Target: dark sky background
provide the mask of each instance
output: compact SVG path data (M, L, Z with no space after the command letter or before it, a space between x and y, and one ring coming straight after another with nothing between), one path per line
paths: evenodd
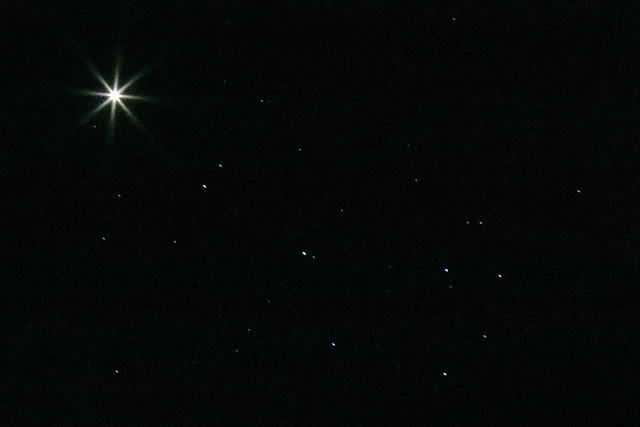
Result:
M375 425L551 422L622 421L636 412L640 383L638 197L640 50L637 4L557 1L550 7L523 0L481 5L471 1L398 2L352 1L99 2L15 1L0 4L0 291L3 418L30 424L131 425L136 420L171 424ZM110 137L108 108L77 126L103 99L78 93L105 90L85 65L87 58L111 85L118 51L122 56L121 84L146 71L125 93L150 97L123 102L150 133L146 135L117 107L114 136Z

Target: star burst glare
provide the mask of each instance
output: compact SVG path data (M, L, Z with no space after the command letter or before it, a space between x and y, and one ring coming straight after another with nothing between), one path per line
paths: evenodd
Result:
M78 92L83 95L105 98L102 102L81 120L77 124L78 127L86 123L97 115L102 109L109 108L108 134L107 138L109 142L113 142L114 138L116 115L116 110L121 109L132 122L138 130L146 136L151 138L151 134L147 129L127 106L126 101L140 100L145 101L151 97L129 94L128 89L146 73L149 69L143 69L122 85L120 85L120 76L122 60L120 55L116 55L116 59L113 82L111 86L99 72L91 60L87 59L84 61L87 67L100 84L104 87L105 91L93 91L83 90Z

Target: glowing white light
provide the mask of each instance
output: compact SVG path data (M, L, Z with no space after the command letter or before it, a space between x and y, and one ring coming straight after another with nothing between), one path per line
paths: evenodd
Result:
M110 90L110 94L109 98L112 102L116 102L119 101L120 97L120 91L116 90Z
M308 254L304 251L302 251L302 255L305 256Z
M444 270L445 272L449 272L448 268L445 268Z
M445 372L443 372L443 376L447 376L447 373Z
M115 126L116 110L122 109L135 126L144 134L150 138L151 134L125 104L124 100L144 100L148 97L133 95L126 93L127 89L143 76L148 69L142 70L136 74L123 85L119 84L120 77L121 59L120 55L117 55L113 83L110 85L98 71L94 64L90 60L86 59L86 65L94 76L106 91L99 92L95 91L77 91L82 95L86 95L100 97L104 99L97 107L78 122L71 127L80 127L95 116L99 112L109 106L110 114L108 129L108 140L110 143L113 139Z

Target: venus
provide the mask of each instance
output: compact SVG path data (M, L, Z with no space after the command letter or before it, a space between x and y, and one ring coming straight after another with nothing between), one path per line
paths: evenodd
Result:
M113 83L110 85L99 72L91 60L85 58L85 63L87 67L98 81L105 88L104 92L82 90L79 94L105 98L105 100L76 124L80 126L92 119L100 111L110 105L110 114L107 139L112 143L114 139L116 112L118 108L122 109L135 126L139 130L146 136L151 137L151 133L145 127L125 104L125 100L146 100L147 96L133 95L126 92L131 86L145 74L146 70L141 71L136 74L123 85L119 86L121 67L121 56L117 54L116 59Z

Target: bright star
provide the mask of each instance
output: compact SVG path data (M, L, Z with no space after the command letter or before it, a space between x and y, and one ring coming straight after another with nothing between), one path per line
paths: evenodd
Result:
M76 128L81 126L93 118L102 110L110 104L110 115L107 138L109 142L113 142L115 127L116 109L122 109L135 126L146 136L151 137L150 133L125 104L123 100L148 100L148 97L129 94L125 92L149 70L145 69L136 74L123 85L119 86L121 63L121 56L117 55L116 60L113 84L109 85L91 61L87 58L85 61L87 67L106 91L102 92L90 91L79 91L79 94L105 98L104 101L95 108L74 126Z
M120 92L116 90L111 90L110 93L109 99L114 102L119 100L120 96Z

